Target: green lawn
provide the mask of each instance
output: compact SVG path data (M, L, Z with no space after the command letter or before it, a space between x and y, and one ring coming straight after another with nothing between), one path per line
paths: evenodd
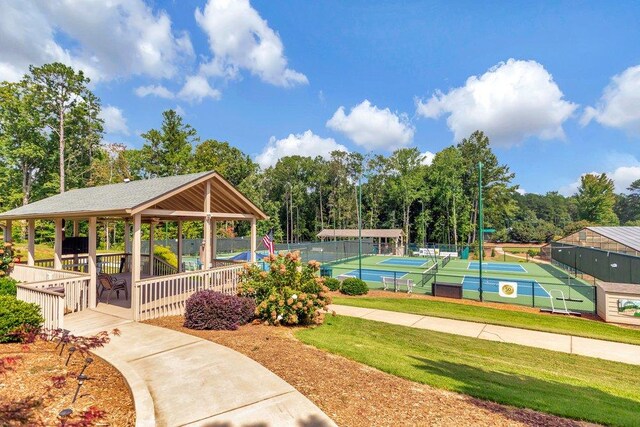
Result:
M327 316L323 326L297 331L296 336L303 342L407 379L497 402L520 407L526 407L566 417L619 426L637 426L640 419L640 382L637 377L638 367L612 362L510 344L500 343L340 316ZM397 405L404 404L400 396Z
M560 315L549 315L503 310L487 307L482 307L439 301L421 299L397 298L372 298L366 297L356 298L334 297L332 302L339 304L401 312L470 321L522 328L620 342L640 345L640 329L625 328L597 321L577 318Z

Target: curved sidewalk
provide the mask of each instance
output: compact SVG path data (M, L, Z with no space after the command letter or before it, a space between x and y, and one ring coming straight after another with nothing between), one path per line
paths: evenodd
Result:
M640 365L640 346L601 340L524 329L435 317L391 311L340 305L332 305L328 308L340 315L355 317L398 325L482 339L509 343L590 357L636 365Z
M105 347L93 352L112 364L125 375L133 394L136 407L136 426L236 426L247 425L274 426L335 426L334 422L309 400L282 379L253 360L231 349L194 336L94 311L89 310L65 317L65 327L76 335L86 335L118 328L122 335L113 337Z

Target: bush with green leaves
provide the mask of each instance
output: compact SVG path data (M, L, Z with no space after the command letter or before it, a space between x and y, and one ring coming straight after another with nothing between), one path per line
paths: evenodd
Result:
M154 256L157 258L162 260L173 267L177 267L178 262L177 257L170 248L163 246L154 246Z
M324 284L332 291L336 291L340 290L341 283L337 278L329 277L325 277L325 281Z
M43 322L38 305L21 301L12 296L0 296L0 343L17 342L21 342L21 335L13 335L14 332L21 330L34 330L39 329Z
M348 278L343 281L340 290L341 293L348 295L363 295L368 293L368 287L364 281L360 279L356 278Z
M4 277L0 277L0 296L16 296L17 292L17 281L7 276L2 276Z
M240 295L254 298L256 302L255 316L266 324L277 325L294 325L321 324L324 320L324 313L331 302L328 288L324 285L325 278L317 276L321 264L313 260L303 265L299 252L290 252L285 255L272 255L264 259L270 266L269 271L264 271L258 266L254 264L246 264L244 271L240 272Z

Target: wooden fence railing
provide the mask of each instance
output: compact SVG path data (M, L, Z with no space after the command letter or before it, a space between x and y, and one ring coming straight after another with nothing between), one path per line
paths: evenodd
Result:
M54 270L47 268L17 264L10 275L19 282L18 287L17 298L23 301L40 305L42 315L45 320L44 327L62 327L64 312L77 312L86 309L88 305L89 275L73 271Z
M107 274L113 274L130 271L129 267L131 254L125 253L112 253L108 254L98 254L96 261L98 269ZM88 269L88 255L80 255L74 258L69 256L62 258L62 270L77 271L86 273ZM35 266L50 268L54 267L54 259L40 259L34 261Z
M43 327L50 329L64 328L63 320L65 311L65 296L58 292L49 291L44 289L38 289L22 284L17 284L17 298L22 301L37 304L40 308L44 322Z
M178 269L170 264L159 258L154 258L154 276L162 276L173 275L178 273Z
M228 294L236 294L238 287L238 273L243 269L243 265L235 265L205 270L188 272L172 275L141 280L133 285L132 294L132 307L135 320L147 320L167 316L184 314L186 300L194 293L201 290L209 289Z

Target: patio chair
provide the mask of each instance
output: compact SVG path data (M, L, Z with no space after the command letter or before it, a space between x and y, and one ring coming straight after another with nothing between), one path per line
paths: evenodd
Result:
M107 298L107 305L109 302L111 295L115 290L116 296L119 300L119 292L122 290L125 294L125 299L129 300L128 299L128 292L126 282L125 280L120 280L106 274L100 274L98 277L98 282L101 287L99 298L101 298L105 290L109 291Z

